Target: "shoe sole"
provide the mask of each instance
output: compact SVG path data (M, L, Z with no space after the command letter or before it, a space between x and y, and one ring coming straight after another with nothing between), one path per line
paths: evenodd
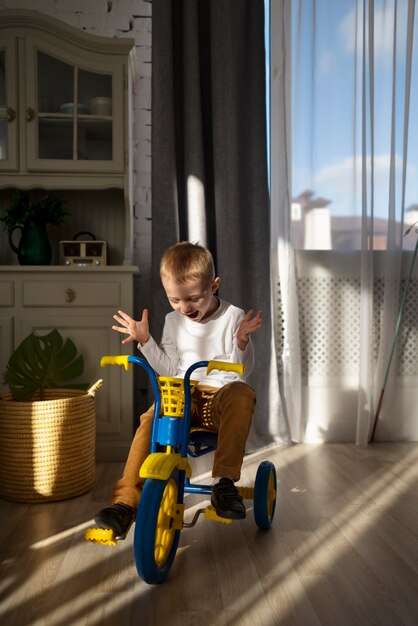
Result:
M215 510L216 514L220 517L222 517L228 519L238 520L245 519L246 517L246 510L242 513L235 512L233 511L221 510L215 506L214 502L210 502Z
M113 527L108 522L104 520L99 518L95 518L95 522L98 527L105 530L109 530L115 533L115 538L118 540L124 540L126 537L134 521L134 519L132 519L132 520L127 527L123 532L119 534L119 531Z

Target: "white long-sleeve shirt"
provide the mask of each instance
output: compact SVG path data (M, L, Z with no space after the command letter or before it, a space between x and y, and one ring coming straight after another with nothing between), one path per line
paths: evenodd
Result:
M199 380L200 384L209 385L213 387L220 387L235 380L244 380L252 371L254 367L254 352L251 336L244 352L239 348L236 335L239 325L245 315L243 310L220 299L219 306L211 316L199 322L195 322L175 310L166 315L160 346L151 335L146 344L137 346L155 371L162 376L184 377L189 366L198 361L215 360L244 364L244 376L240 377L237 373L220 370L212 370L206 377L206 368L199 368L193 372L192 378Z

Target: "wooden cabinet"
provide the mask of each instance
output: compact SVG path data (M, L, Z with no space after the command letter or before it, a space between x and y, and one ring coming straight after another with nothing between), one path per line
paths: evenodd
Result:
M103 377L104 383L97 395L97 456L99 460L125 460L132 439L134 418L133 411L133 374L118 367L100 368L100 357L109 354L127 354L132 346L122 346L119 334L112 330L113 314L119 309L133 311L133 275L135 268L106 267L101 269L91 270L60 267L8 267L2 266L0 272L0 371L3 372L11 353L28 334L34 331L40 334L45 334L54 328L58 329L64 338L68 337L73 340L78 350L84 357L85 369L80 381L92 383ZM4 384L0 388L2 393L9 390Z
M133 239L132 152L131 146L132 76L134 72L134 40L126 38L113 38L91 35L37 11L0 10L0 206L7 206L15 189L24 189L37 198L50 191L68 203L70 216L67 222L51 231L54 262L58 262L58 241L71 239L80 231L93 232L99 240L107 241L109 265L93 270L82 267L6 265L17 261L10 251L5 230L0 229L0 373L4 370L11 353L31 331L44 334L56 327L64 337L71 337L85 360L83 381L92 383L99 378L104 378L104 385L97 395L97 457L104 460L124 460L131 442L133 426L133 376L116 367L100 368L101 355L122 353L120 338L111 328L116 309L133 310L133 275L137 270L132 264ZM123 347L124 354L134 346ZM8 388L0 383L0 392Z
M125 187L130 150L129 131L131 125L129 104L134 43L132 39L99 37L71 27L58 20L34 11L1 11L0 16L0 126L0 185L54 188L82 188Z

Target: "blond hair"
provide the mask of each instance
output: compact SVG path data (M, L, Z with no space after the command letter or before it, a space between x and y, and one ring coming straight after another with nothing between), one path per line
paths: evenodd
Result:
M210 252L205 248L197 243L193 243L185 241L176 244L167 249L161 258L160 267L160 274L161 278L168 278L178 283L184 283L192 279L202 280L205 284L209 284L215 279L215 272L213 258Z

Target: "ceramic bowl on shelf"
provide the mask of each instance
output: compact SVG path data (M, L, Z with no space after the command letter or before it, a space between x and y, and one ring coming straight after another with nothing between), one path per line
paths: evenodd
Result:
M112 113L112 100L110 97L98 96L90 100L91 114L93 115L97 115L110 116Z
M72 102L67 102L69 103L65 103L60 106L60 110L62 113L69 114L73 114L74 112L74 103ZM84 114L88 112L88 110L86 106L80 103L77 106L77 112L80 114Z

